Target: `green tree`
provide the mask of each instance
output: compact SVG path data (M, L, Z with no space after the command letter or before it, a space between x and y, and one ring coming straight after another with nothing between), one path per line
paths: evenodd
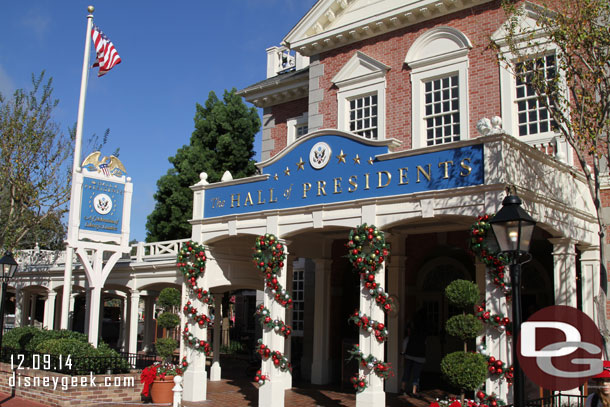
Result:
M221 101L212 90L204 106L196 104L195 125L189 144L182 147L169 160L173 167L156 182L158 189L154 196L156 203L154 210L148 217L146 226L147 232L147 241L158 241L185 238L191 236L191 226L188 222L192 214L193 194L189 187L197 183L201 172L207 172L209 182L219 182L225 171L229 170L235 179L253 175L256 171L253 148L254 138L260 127L260 120L255 108L248 108L234 89L225 92Z
M599 227L601 259L600 280L602 298L595 301L598 306L598 325L608 338L605 311L607 284L607 261L604 249L607 226L602 215L601 180L610 174L610 32L608 24L610 20L610 2L603 0L556 1L540 2L541 6L528 5L522 6L512 1L505 0L503 5L508 17L505 27L506 36L491 44L498 52L500 63L534 91L540 104L546 107L555 124L554 128L572 147L579 165L586 177L589 191L594 203ZM540 69L541 57L547 53L550 45L556 47L556 65L558 74L549 75L545 69ZM535 20L535 25L519 24L527 16Z
M64 230L59 221L66 208L70 193L70 177L69 158L72 150L69 137L64 135L52 118L52 112L59 102L52 95L52 77L45 81L43 71L38 77L32 76L32 90L28 91L21 89L15 91L12 98L8 100L0 94L0 246L4 251L20 247L21 242L39 237L46 227L53 228L58 232L49 238L56 243L58 235L63 238ZM46 229L46 233L51 233L53 229Z

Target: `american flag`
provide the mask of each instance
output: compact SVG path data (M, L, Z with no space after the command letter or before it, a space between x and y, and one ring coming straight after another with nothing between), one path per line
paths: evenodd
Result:
M102 76L115 66L121 62L121 59L116 49L112 43L108 38L98 27L94 25L91 33L94 44L96 50L97 58L95 62L92 66L92 68L99 66L98 77Z

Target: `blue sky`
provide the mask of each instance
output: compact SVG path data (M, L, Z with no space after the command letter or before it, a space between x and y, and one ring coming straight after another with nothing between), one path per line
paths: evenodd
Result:
M226 0L221 2L186 0L172 2L129 0L77 1L28 0L24 1L3 1L0 13L0 93L9 97L18 88L30 89L32 73L38 74L43 70L53 78L54 95L60 102L54 117L64 132L76 122L85 39L87 8L89 4L95 6L94 22L112 40L123 61L102 78L97 78L97 70L90 70L83 134L87 137L93 134L102 135L107 127L110 131L109 141L102 154L109 155L120 146L120 157L134 183L131 226L131 239L144 240L146 218L154 206L153 196L158 178L165 174L170 165L167 160L181 146L188 143L192 131L196 103L203 104L212 90L221 98L224 89L240 89L266 78L266 48L280 43L285 35L314 4L316 0ZM255 144L256 151L260 149L260 133ZM90 152L84 146L82 159Z

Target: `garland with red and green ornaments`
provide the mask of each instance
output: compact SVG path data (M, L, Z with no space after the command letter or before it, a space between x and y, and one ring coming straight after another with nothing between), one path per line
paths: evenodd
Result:
M205 304L213 304L213 298L210 293L202 288L197 286L197 280L205 271L206 258L204 246L189 240L181 248L177 257L177 266L182 273L184 277L185 284L190 295L196 298ZM196 337L190 332L188 322L183 329L182 335L186 345L199 352L203 353L208 357L211 353L211 345L206 341ZM200 327L206 327L211 324L211 320L208 315L201 313L194 306L190 299L182 311ZM185 369L188 365L185 358L183 358L182 364Z
M365 314L360 314L357 309L348 320L352 322L357 326L363 330L374 335L378 342L382 342L386 341L388 337L388 333L387 329L384 324L384 323L373 320Z
M286 257L284 246L273 234L265 234L256 239L253 257L253 261L256 266L264 277L265 286L278 304L286 308L292 308L292 299L290 295L287 291L279 282L278 274L282 271ZM266 329L272 330L277 334L286 338L292 333L292 328L279 319L273 319L268 309L262 303L257 309L256 313L262 326ZM257 351L263 360L271 358L274 366L282 371L291 370L292 366L288 359L279 351L272 350L259 339L258 342ZM254 377L254 381L263 386L269 379L269 375L263 374L260 369Z
M470 233L470 249L474 256L478 258L486 265L492 281L503 292L506 297L507 301L510 301L512 292L510 284L506 279L508 259L504 256L489 248L486 243L489 234L491 230L491 224L489 223L491 216L486 214L479 217L475 223L471 226ZM506 331L507 335L512 335L512 323L508 317L502 314L493 314L485 309L485 304L480 304L475 310L477 318L488 325L500 331ZM479 352L487 358L489 374L494 378L506 379L509 384L512 384L514 369L512 366L507 366L503 361L485 353L485 345L481 344L478 348ZM489 406L493 407L504 404L503 400L498 399L493 395L488 395L482 391L478 391L475 396L480 400L478 406Z
M389 254L389 245L385 240L384 234L373 225L364 224L350 231L348 243L346 245L348 249L348 258L359 275L364 286L386 314L394 308L393 300L380 284L377 283L375 278L381 266Z
M389 245L385 240L384 233L380 231L373 225L369 225L365 223L351 230L349 236L349 240L346 245L348 252L347 256L353 267L359 274L362 286L367 290L369 294L386 314L393 309L394 303L390 296L376 280L376 276L385 260L390 255ZM353 322L364 331L374 334L378 342L383 342L387 340L388 332L383 322L374 321L360 310L356 310L349 320ZM383 379L393 374L389 363L377 360L373 355L364 357L357 344L351 352L351 358L356 358L363 367L369 370L368 375L373 372ZM366 377L357 374L350 379L356 392L363 392L368 386Z

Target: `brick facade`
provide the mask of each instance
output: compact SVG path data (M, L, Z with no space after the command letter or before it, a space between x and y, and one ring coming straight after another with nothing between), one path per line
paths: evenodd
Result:
M31 369L17 370L13 373L9 364L0 363L0 392L11 394L14 390L14 395L24 399L36 401L51 407L61 407L78 406L83 407L92 406L101 407L110 402L114 406L118 403L140 403L141 385L139 379L139 373L119 374L114 375L72 376L50 372ZM125 385L133 382L133 386ZM95 382L95 386L90 384Z
M290 119L302 116L308 110L308 102L307 98L305 98L278 105L272 107L272 114L274 118L274 126L270 131L270 136L273 141L273 149L271 155L272 157L287 146L287 121Z

